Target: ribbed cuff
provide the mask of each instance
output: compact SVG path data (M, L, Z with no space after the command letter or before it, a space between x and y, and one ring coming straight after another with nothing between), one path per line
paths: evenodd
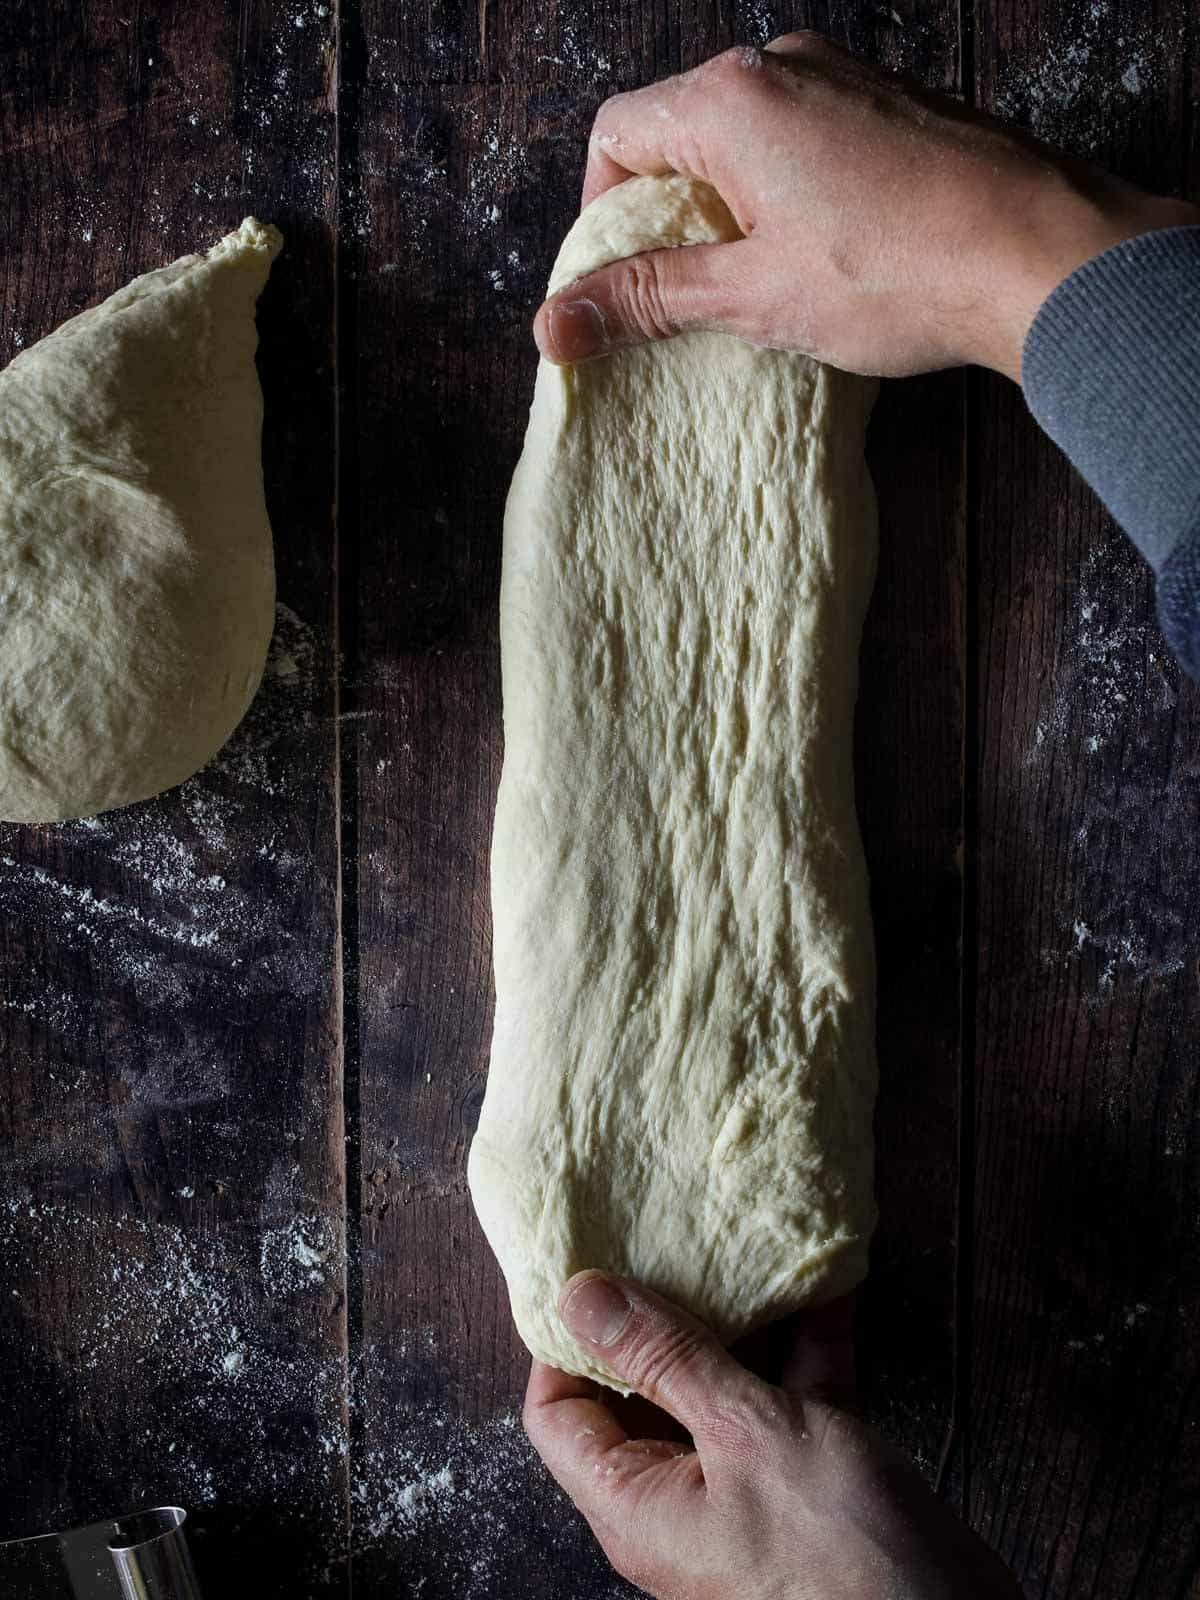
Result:
M1040 307L1025 341L1021 380L1032 413L1099 495L1157 572L1182 540L1200 526L1200 227L1175 227L1125 241L1085 263L1057 287Z

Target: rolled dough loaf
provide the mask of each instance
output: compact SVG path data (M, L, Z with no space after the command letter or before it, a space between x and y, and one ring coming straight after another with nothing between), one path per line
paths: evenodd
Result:
M190 256L137 279L98 306L71 319L0 372L0 818L44 822L94 813L145 798L184 780L216 753L245 713L260 681L273 624L274 574L261 470L261 396L255 369L255 304L282 240L276 230L249 218L204 256Z
M728 336L696 334L565 370L543 362L505 520L501 634L506 749L491 856L497 1002L489 1081L469 1164L473 1203L506 1275L517 1327L533 1354L561 1369L616 1381L566 1334L555 1309L561 1285L575 1270L599 1266L634 1276L694 1310L727 1341L796 1307L847 1291L863 1276L872 1224L873 956L866 874L855 814L851 756L858 639L875 567L875 510L862 445L875 386L797 355L753 348ZM590 205L566 238L550 284L554 289L600 264L653 247L734 239L737 226L713 190L679 177L628 180Z

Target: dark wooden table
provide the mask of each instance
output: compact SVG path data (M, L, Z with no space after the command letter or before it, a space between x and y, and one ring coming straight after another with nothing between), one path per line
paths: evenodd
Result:
M142 1503L183 1502L209 1595L624 1596L524 1442L518 1416L525 1363L465 1190L464 1159L483 1089L490 1022L487 844L500 749L496 611L501 508L524 425L534 363L527 324L575 202L590 114L604 95L795 26L808 25L1163 189L1197 192L1198 16L1181 0L903 0L855 5L759 0L170 0L7 0L0 14L0 352L9 356L138 273L210 243L251 211L282 226L288 243L260 307L266 472L283 602L269 676L247 723L208 771L159 801L66 827L3 828L0 843L0 1439L0 1538L63 1526ZM1200 706L1157 637L1147 573L1005 383L971 371L887 385L871 433L884 536L858 720L860 807L870 855L881 968L878 1246L862 1311L866 1404L1041 1597L1176 1600L1200 1595Z

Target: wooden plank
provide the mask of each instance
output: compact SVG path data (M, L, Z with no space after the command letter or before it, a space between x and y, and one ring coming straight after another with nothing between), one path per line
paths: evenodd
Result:
M364 75L374 90L385 95L402 83L461 85L478 81L557 87L574 96L588 117L604 96L691 67L733 44L764 45L776 36L800 28L813 28L878 63L908 71L930 86L958 92L958 11L944 0L904 0L895 6L855 7L819 0L685 0L579 6L550 0L550 4L499 6L492 0L427 0L423 7L368 6Z
M398 9L369 1L364 7L369 46L367 56L369 79L378 87L396 83L461 85L472 82L556 87L576 93L588 115L605 94L694 66L746 34L735 8L708 0L652 0L578 6L555 0L546 5L497 5L494 0L428 0L427 6Z
M1195 781L1200 698L1180 677L1155 628L1150 575L1086 489L1029 420L1015 390L997 381L983 384L977 464L979 591L977 1222L972 1427L967 1473L972 1521L1008 1556L1031 1592L1057 1597L1157 1597L1191 1594L1200 1564L1194 1509L1200 1494L1200 1212L1198 923L1200 792ZM1017 6L986 0L977 8L982 100L1080 152L1158 186L1180 182L1189 76L1182 5Z
M879 978L877 1030L881 1087L875 1121L879 1219L868 1282L860 1296L860 1378L864 1411L936 1481L941 1477L955 1435L960 1374L957 1323L963 882L964 597L965 573L964 385L961 374L949 373L883 384L872 421L867 452L880 506L880 570L865 632L856 734L856 786L871 879ZM954 94L960 91L957 6L940 5L851 12L831 23L830 34L865 56L909 73L931 89Z
M913 1455L929 1477L938 1477L956 1423L956 1277L959 1189L958 1157L962 895L963 583L962 379L953 373L885 385L873 419L869 453L881 510L881 569L865 635L856 750L858 800L871 876L879 977L878 1026L880 1093L876 1116L878 1228L868 1283L860 1296L863 1403L873 1420Z
M0 1337L8 1400L0 1425L5 1483L0 1538L62 1526L172 1498L194 1510L194 1546L209 1593L315 1594L344 1542L347 1500L342 1436L346 1395L337 933L336 736L333 649L332 117L330 23L314 5L257 0L147 6L98 2L85 7L14 5L0 23L5 92L0 100L0 330L6 357L136 274L213 242L251 210L282 225L288 243L260 307L261 368L266 400L265 461L283 604L268 677L242 730L207 771L162 799L77 825L0 829L0 1072L3 1076Z
M579 1597L615 1592L585 1529L558 1509L558 1497L524 1441L517 1415L525 1367L496 1268L474 1222L465 1186L465 1156L482 1094L491 1021L488 848L500 749L496 608L501 510L523 426L534 359L526 329L549 240L561 232L576 184L574 143L583 124L505 89L372 88L364 106L361 156L369 234L354 271L354 415L347 420L362 530L353 679L357 721L359 994L357 1039L361 1088L362 1268L361 1435L354 1454L356 1585L382 1595L402 1579L424 1595L561 1594L566 1576ZM380 346L397 356L380 370L370 355Z
M347 636L358 871L352 896L360 955L348 1040L358 1087L355 1154L361 1177L361 1319L353 1453L355 1583L370 1594L402 1584L427 1596L623 1594L522 1440L517 1416L528 1361L510 1326L501 1278L472 1217L464 1161L485 1080L491 1017L488 849L501 742L496 621L502 505L524 428L535 358L527 330L556 248L574 213L587 127L606 86L637 83L695 61L737 38L759 41L815 18L799 9L607 6L590 12L491 10L487 74L462 28L438 47L454 69L421 54L418 23L370 0L346 64L351 102L340 135L354 193L341 333L347 386L342 520L362 527L353 583L359 602ZM860 782L880 916L885 1093L881 1111L881 1190L892 1216L880 1234L881 1300L868 1300L872 1407L930 1465L943 1442L951 1411L961 753L959 390L954 379L919 387L920 413L903 390L882 403L873 456L884 507L885 550L866 658ZM935 25L842 31L942 83L954 83L955 13L946 6ZM901 1363L921 1351L919 1373L899 1383ZM552 48L532 57L541 26ZM899 1302L907 1334L894 1338Z

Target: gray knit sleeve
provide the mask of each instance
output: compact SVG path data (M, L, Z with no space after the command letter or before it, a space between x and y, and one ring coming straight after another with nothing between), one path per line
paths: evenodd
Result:
M1024 345L1022 375L1025 397L1034 416L1108 507L1156 571L1160 626L1187 673L1200 681L1200 227L1176 227L1129 239L1083 264L1049 295L1035 318Z

